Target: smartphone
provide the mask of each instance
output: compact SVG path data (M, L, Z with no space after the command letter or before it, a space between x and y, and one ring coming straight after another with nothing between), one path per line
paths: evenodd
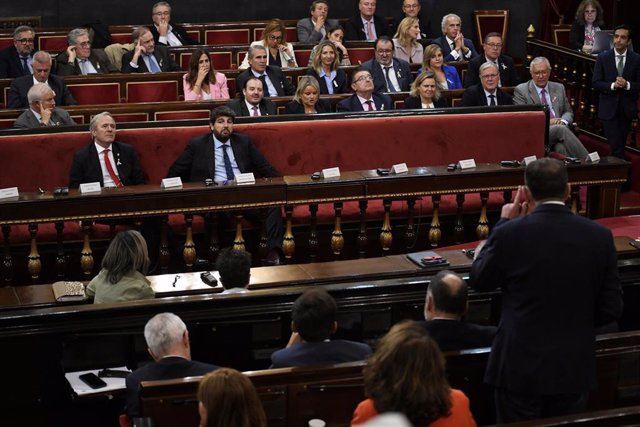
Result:
M107 386L107 383L93 373L87 373L79 376L79 379L89 386L93 389L97 389L102 388Z

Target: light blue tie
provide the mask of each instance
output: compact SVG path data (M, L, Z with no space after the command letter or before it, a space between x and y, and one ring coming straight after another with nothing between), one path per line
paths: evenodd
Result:
M161 71L160 68L159 68L155 58L153 55L147 55L149 62L150 68L150 72L155 73L157 73Z

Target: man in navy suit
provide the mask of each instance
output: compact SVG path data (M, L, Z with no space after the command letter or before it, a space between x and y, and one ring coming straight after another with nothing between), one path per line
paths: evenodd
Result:
M251 77L259 78L263 83L264 97L283 96L290 96L294 95L296 88L283 73L280 67L267 65L267 52L264 46L257 45L249 47L247 55L250 67L236 77L236 86L239 93L241 88L244 88L247 80Z
M227 106L235 112L237 117L247 116L258 117L256 116L276 115L277 106L274 102L264 97L264 93L262 81L259 78L251 76L244 84L242 92L243 96L234 98L228 102Z
M291 324L292 334L287 347L273 353L271 357L272 363L272 368L289 367L299 367L357 361L366 359L371 353L371 349L367 344L344 340L330 340L330 336L336 332L338 326L336 321L337 307L335 300L322 288L313 288L304 292L294 303L292 310L292 320Z
M131 51L127 52L123 55L122 62L122 73L130 73L134 72L143 73L149 72L153 73L175 71L180 71L180 68L171 57L167 48L161 45L156 45L152 34L148 27L140 27L133 31L132 38L135 48Z
M626 25L621 25L615 28L614 37L614 49L599 53L594 69L592 82L593 88L599 92L599 101L598 116L603 122L604 133L611 147L612 155L624 159L624 150L631 122L638 114L638 93L640 89L640 55L628 50L631 38L631 29Z
M469 62L467 71L464 82L464 88L480 83L479 68L484 62L492 62L498 65L500 75L499 84L500 87L510 87L518 85L518 78L513 59L506 55L502 54L503 41L500 33L494 32L490 32L485 37L483 47L484 53L474 58Z
M154 4L152 8L152 18L153 24L150 29L156 44L167 46L197 45L199 42L191 38L182 26L174 24L170 24L171 16L171 7L169 3L165 1L161 1Z
M32 55L34 47L35 31L31 27L23 25L16 28L13 34L13 45L0 51L0 78L13 78L32 74L32 64L33 60Z
M461 103L462 106L488 106L509 105L513 105L512 97L498 87L500 76L497 66L491 62L485 62L479 67L479 72L481 83L469 87L464 91Z
M345 26L345 40L359 40L374 41L381 36L388 35L388 28L384 19L375 14L376 10L376 0L359 0L358 6L359 10L358 14L349 19Z
M361 65L361 68L369 71L373 78L375 92L386 92L409 91L412 80L412 76L409 63L401 59L393 58L394 46L393 40L386 36L382 36L376 40L375 49L375 58L367 61Z
M337 108L337 112L364 111L368 111L389 110L393 109L392 99L387 95L380 93L374 93L374 87L373 78L368 70L362 69L358 69L352 76L352 88L355 93L351 96L339 102Z
M550 158L542 158L527 165L525 173L525 187L519 187L513 202L503 206L500 219L483 247L478 248L470 273L471 286L477 291L502 290L502 314L485 373L485 382L495 386L497 422L503 423L563 415L584 410L589 391L596 383L595 331L598 326L615 323L623 312L622 292L617 270L617 255L611 231L572 212L564 203L570 193L566 168L563 162Z
M432 43L437 44L441 47L445 62L456 61L468 61L476 57L478 54L471 40L464 37L461 31L461 18L457 15L452 13L444 16L441 25L443 35L433 40Z

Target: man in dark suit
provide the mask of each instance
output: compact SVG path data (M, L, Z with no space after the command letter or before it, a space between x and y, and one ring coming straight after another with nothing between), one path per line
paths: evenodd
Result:
M631 29L626 25L621 25L615 28L614 37L614 49L600 53L595 64L592 82L593 88L599 92L599 101L598 116L603 122L604 133L611 147L612 155L624 159L624 149L632 120L638 116L638 94L640 90L640 55L628 49L631 38Z
M336 332L338 325L336 320L337 308L336 302L328 292L321 288L313 288L306 291L296 299L292 308L292 320L291 324L292 334L287 347L271 354L272 368L291 367L299 367L365 360L371 353L371 349L367 344L345 340L330 340L330 336Z
M159 72L180 71L180 68L171 57L168 50L165 46L156 45L150 30L146 27L140 27L133 31L132 35L132 39L135 46L133 50L124 54L122 60L122 72L127 73L135 72L142 73L148 72L155 73Z
M251 116L253 117L269 115L276 115L276 104L272 101L264 97L262 82L258 77L249 77L249 79L245 81L245 85L243 89L243 96L239 98L235 98L228 102L227 106L235 112L236 116Z
M303 18L297 22L297 34L298 42L311 43L317 43L325 39L330 29L338 24L338 20L327 19L329 7L327 1L328 0L314 0L310 7L311 16L308 18Z
M27 98L27 94L30 88L36 83L46 83L55 93L55 104L61 106L76 105L77 103L68 89L62 77L51 75L52 60L50 55L47 52L39 51L34 54L33 67L33 75L22 76L14 79L11 84L8 94L7 104L8 108L19 109L26 108L30 105Z
M68 35L68 46L67 50L56 57L56 63L58 74L62 76L71 75L81 75L110 73L120 71L111 64L104 51L97 49L92 49L89 32L86 28L77 28L70 31Z
M443 35L433 40L432 43L437 44L441 47L445 62L458 61L468 61L478 56L478 54L471 40L464 37L461 31L461 18L455 14L448 14L443 17L441 25Z
M386 36L382 36L376 41L375 48L375 58L367 61L361 65L361 68L368 70L373 78L375 92L386 92L409 91L412 80L412 76L409 63L401 59L393 58L394 46L393 40Z
M389 31L387 25L384 19L376 15L376 0L359 0L358 6L359 12L357 15L349 19L345 26L345 35L344 39L348 41L353 40L359 40L374 41L381 36L389 36Z
M32 74L32 64L33 60L32 55L34 47L35 31L31 27L23 25L16 28L13 34L13 46L8 47L0 51L0 78L15 78Z
M265 47L257 45L249 47L247 55L250 67L239 75L236 80L236 88L244 88L247 80L252 76L260 79L263 83L264 97L281 96L292 96L295 92L296 87L284 75L280 67L267 65L267 52Z
M418 39L426 39L430 37L431 31L431 27L430 22L426 14L421 14L421 5L419 0L403 0L402 5L402 14L394 18L393 29L389 34L395 34L400 23L404 18L409 17L417 18L419 20L420 32L418 35Z
M486 106L509 105L513 105L512 97L498 88L499 74L497 66L493 63L489 62L485 62L480 67L479 72L481 84L474 85L468 88L464 91L461 103L462 106Z
M126 412L130 418L140 416L140 384L144 381L160 380L181 378L191 376L199 376L220 368L217 366L191 360L189 334L186 325L178 316L172 313L165 312L156 315L147 322L144 329L144 335L148 348L148 352L154 361L139 368L126 377L127 403Z
M65 110L55 107L55 94L49 86L41 83L37 83L29 89L27 96L30 108L24 111L16 120L14 127L16 128L29 129L50 126L72 125L76 124Z
M234 180L237 174L250 172L267 178L280 176L278 172L254 145L248 136L240 133L233 133L233 123L236 115L234 111L226 107L218 107L211 111L210 122L211 133L191 139L183 152L170 168L168 172L168 177L181 177L182 181L195 182L202 182L206 179L211 179L217 182L226 183ZM270 208L268 212L267 223L269 253L266 260L268 264L280 264L283 233L283 226L280 208ZM260 216L255 211L245 211L244 216L248 219L256 219Z
M497 328L493 326L483 326L465 322L461 320L468 310L468 290L467 283L458 275L452 271L444 270L431 279L427 291L424 312L426 321L421 323L431 337L435 339L442 351L456 351L465 349L491 346Z
M167 46L197 45L199 42L191 38L183 27L179 25L170 24L171 16L171 7L169 3L165 1L161 1L154 4L152 8L152 16L153 24L150 29L156 44Z
M563 162L550 158L543 158L528 164L525 173L525 186L518 189L513 203L506 204L502 209L501 218L484 245L476 250L477 257L472 265L470 279L472 287L477 291L502 290L502 314L485 373L485 381L495 387L497 422L503 423L563 415L584 410L589 390L595 386L595 327L618 321L622 313L622 293L617 270L617 256L611 231L570 211L564 204L570 193L566 168Z
M513 59L510 57L501 53L503 44L502 38L500 34L496 32L486 34L483 45L484 54L478 55L469 62L464 84L464 88L480 83L479 70L480 66L486 62L494 62L498 67L500 75L499 84L500 87L510 87L518 85L518 78Z
M351 87L355 93L351 96L339 102L337 108L337 112L370 111L389 110L393 109L393 103L391 98L387 95L380 93L375 93L373 79L369 70L359 69L353 73Z

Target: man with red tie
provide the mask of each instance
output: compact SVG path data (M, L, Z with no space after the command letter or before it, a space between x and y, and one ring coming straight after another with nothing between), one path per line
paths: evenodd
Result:
M272 101L264 97L264 92L262 80L256 77L251 77L246 81L242 91L243 97L233 99L226 105L235 112L237 117L244 116L248 116L255 117L269 115L276 115L276 104Z
M337 108L337 112L364 111L370 111L389 110L393 109L392 99L386 94L374 92L374 84L372 75L368 70L361 68L353 73L352 78L352 89L355 93L351 96L339 102Z

